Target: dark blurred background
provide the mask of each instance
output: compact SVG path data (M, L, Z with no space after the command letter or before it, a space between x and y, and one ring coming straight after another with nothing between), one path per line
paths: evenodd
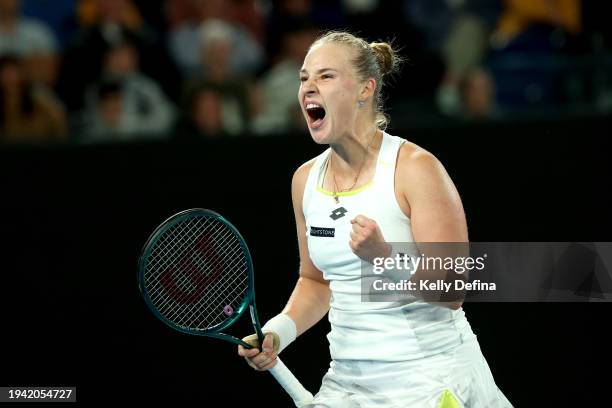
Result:
M289 185L294 168L323 150L310 140L297 105L298 71L307 48L321 30L346 29L372 40L392 40L407 60L399 76L387 85L387 110L391 118L390 133L406 138L433 152L443 163L463 196L472 241L612 241L610 144L612 101L612 25L608 24L605 2L590 0L285 0L0 0L0 205L2 245L0 293L2 311L0 385L77 385L80 404L155 403L231 407L248 402L280 408L291 404L268 374L255 373L238 358L232 345L172 332L150 315L136 287L136 265L140 249L157 224L175 212L192 207L207 207L222 213L242 231L254 255L259 314L264 321L282 310L297 276L297 249ZM499 386L516 406L586 406L605 401L605 369L611 361L606 332L610 306L587 297L584 303L469 303L464 307ZM284 352L284 360L311 391L316 391L329 362L325 320ZM238 337L250 333L248 323L233 330Z

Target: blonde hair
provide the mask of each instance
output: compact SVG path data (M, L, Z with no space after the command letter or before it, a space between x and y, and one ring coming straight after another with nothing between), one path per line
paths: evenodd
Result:
M373 102L376 115L376 123L379 128L384 130L387 126L389 122L389 118L384 112L384 99L381 91L384 84L383 79L386 75L397 72L401 59L391 45L386 42L376 42L368 43L364 39L347 32L332 31L322 35L312 44L310 48L323 44L329 43L345 45L351 48L354 52L355 57L352 59L352 63L357 73L359 80L365 81L369 78L374 78L377 84L374 93Z

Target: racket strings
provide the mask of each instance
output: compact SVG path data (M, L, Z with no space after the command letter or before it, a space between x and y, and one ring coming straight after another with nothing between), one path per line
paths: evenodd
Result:
M180 308L174 307L174 313L169 315L168 317L174 320L178 320L179 317L178 312L185 316L198 312L198 314L193 316L199 316L200 318L199 326L201 327L203 324L201 316L206 316L211 314L209 313L203 313L195 308L199 305L195 303L190 309ZM175 301L178 301L178 303L183 303L181 298L176 298L176 293L173 297ZM212 322L208 322L204 319L204 326L215 324ZM221 241L225 240L230 234L226 234L221 237ZM222 322L223 318L219 318L219 314L216 312L217 320ZM167 305L169 299L167 299L166 304L160 305L162 308ZM183 273L183 281L186 279ZM188 325L193 326L194 324L193 322ZM181 266L185 269L185 264ZM208 253L204 255L209 256ZM190 270L186 272L191 272ZM187 275L192 275L188 273ZM180 322L185 324L185 322Z
M188 218L173 225L160 236L152 249L145 268L145 285L151 302L164 317L180 326L193 329L207 330L222 323L237 312L248 292L249 278L249 264L240 240L231 228L224 223L212 217L201 216Z
M197 233L187 234L188 228L194 228L188 224L193 220L188 220L187 222L175 225L167 231L162 238L157 241L150 255L147 267L149 272L146 277L146 284L151 289L150 296L155 304L156 295L163 295L162 291L163 287L155 284L155 280L159 278L155 272L168 269L172 265L176 264L177 260L181 258L182 254L194 245L197 237ZM181 285L185 282L179 281Z
M193 256L196 243L199 231L195 230L191 235L191 237L186 237L187 245L180 245L175 252L176 254L180 254L178 268L181 273L178 277L175 274L174 278L179 287L187 285L196 286L199 282L193 282L193 271L199 268L203 270L202 259L197 260L199 264L193 265L185 264L185 262L181 262L181 259L185 259L185 257L191 257L190 261L194 261ZM184 230L188 231L194 227L191 225L182 225L181 230L172 238L171 245L177 245L176 237L184 234ZM219 267L218 262L211 262L211 267L215 268ZM176 298L176 293L174 297L180 304L183 299L181 298ZM173 257L173 263L176 263L177 257ZM166 297L166 304L172 299ZM212 234L218 234L218 231L213 231ZM158 291L162 294L165 294L161 291ZM203 276L206 274L202 274L199 276ZM209 263L211 258L209 257Z
M213 298L209 300L209 304L219 307L223 310L228 304L233 310L237 309L246 294L248 283L248 275L246 272L248 266L245 258L233 261L228 267L230 269L245 271L244 273L238 273L231 275L228 280L219 280L214 282L210 291L213 295ZM215 326L223 321L229 316L224 312L223 314L219 313L210 315L201 315L200 319L202 324L207 327ZM236 247L235 255L242 255L242 253L238 254L240 248ZM239 290L227 290L235 287ZM215 318L212 322L208 322L211 318ZM231 260L231 253L227 255Z
M244 283L245 289L248 282L248 274L234 274L229 282L222 280L217 280L213 282L213 286L209 288L209 293L212 297L208 300L208 304L218 306L213 309L221 310L229 305L234 309L232 305L236 303L234 299L230 299L231 293L227 291L227 287L232 287L240 283ZM209 328L219 324L229 316L218 313L201 313L192 315L200 322L193 326L200 328ZM196 312L195 305L190 310L182 310L177 308L172 318L177 318L179 312L186 316ZM231 268L246 268L246 263L243 265L230 265L224 267ZM225 291L219 289L219 286L226 287ZM243 296L238 297L241 300ZM241 278L240 282L236 281ZM238 252L237 248L234 252ZM233 255L228 253L228 256ZM211 322L211 317L214 318Z
M151 252L148 261L148 265L149 269L160 268L166 268L167 266L176 262L176 258L184 251L188 248L193 245L196 238L195 234L189 236L184 233L187 226L184 224L177 224L169 229L161 239L157 241L155 246ZM149 274L145 283L150 284L150 279L155 275Z
M178 276L179 280L176 280L176 275L173 277L180 288L187 290L192 290L200 284L205 276L205 274L195 275L193 274L199 270L204 270L203 262L207 262L202 257L198 257L196 265L192 264L194 255L196 256L198 248L196 239L189 239L189 246L182 245L179 249L181 254L176 268L182 273ZM219 262L209 262L212 269L220 267ZM177 298L175 294L175 299L180 303L185 300L181 297ZM190 293L184 291L184 298ZM189 259L189 263L184 261L185 259ZM194 277L197 281L193 282Z

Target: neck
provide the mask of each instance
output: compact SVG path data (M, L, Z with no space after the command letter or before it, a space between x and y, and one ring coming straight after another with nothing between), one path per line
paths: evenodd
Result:
M368 161L371 157L374 157L380 142L382 132L373 124L360 132L350 133L343 137L336 143L331 144L333 158L335 171L341 173L353 173L358 171L363 166L364 161Z

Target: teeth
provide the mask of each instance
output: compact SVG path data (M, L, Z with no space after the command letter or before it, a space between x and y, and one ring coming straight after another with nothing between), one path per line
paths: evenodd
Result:
M317 104L311 103L310 103L306 105L306 109L322 108L321 107L321 106Z

